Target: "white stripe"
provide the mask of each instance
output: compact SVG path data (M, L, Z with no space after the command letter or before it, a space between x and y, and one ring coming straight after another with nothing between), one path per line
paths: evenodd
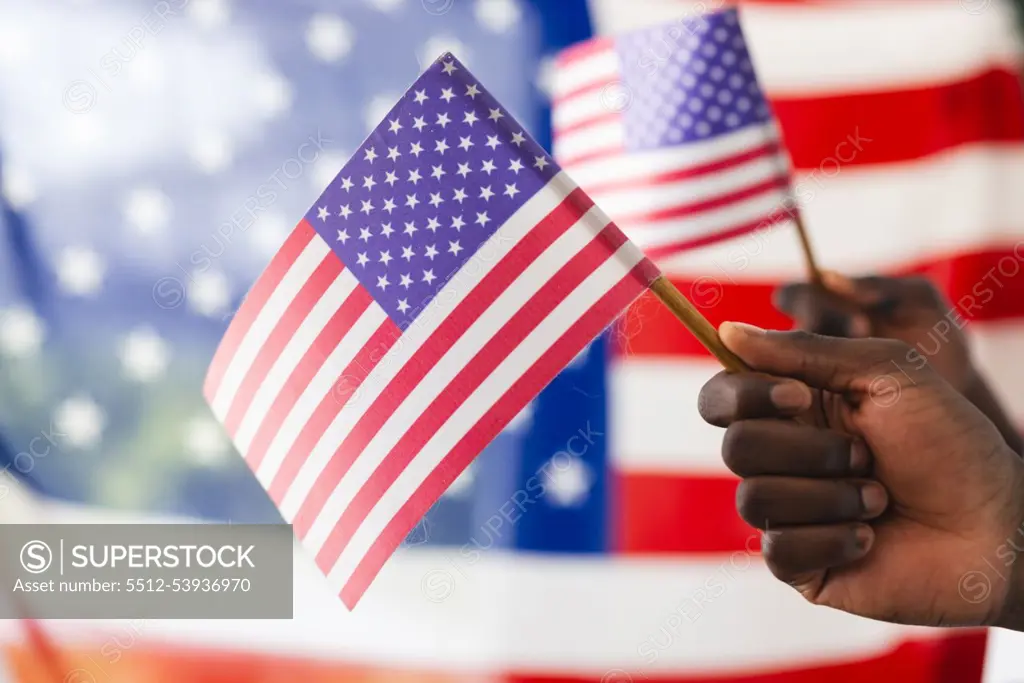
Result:
M411 326L403 333L401 343L396 343L374 368L360 386L356 395L343 408L306 459L279 507L286 520L292 519L337 448L362 415L364 410L374 402L419 348L434 332L453 310L452 302L439 296L434 298ZM561 203L575 188L564 174L559 174L533 197L501 227L478 254L487 258L476 257L470 261L474 268L463 267L455 281L463 290L463 296L467 296L506 253L545 216Z
M358 285L358 280L349 270L344 269L311 309L306 317L292 335L257 390L237 430L235 441L241 453L247 452L258 429L288 379L313 343L339 309L339 302L345 302Z
M330 250L324 240L315 235L286 273L259 312L229 363L211 406L215 414L222 419L226 415L238 389L263 345L288 307Z
M778 129L774 121L757 126L751 126L731 134L720 136L705 142L698 142L667 148L618 154L612 157L562 166L584 189L616 181L626 182L687 168L701 166L720 159L732 157L771 142L779 141Z
M656 186L644 186L619 190L609 190L592 194L593 199L611 216L625 216L658 212L690 204L700 203L755 186L767 181L785 178L785 166L777 156L754 158L743 163L715 173L680 180ZM621 227L624 220L617 219Z
M618 56L611 45L582 59L577 59L565 64L557 64L553 74L552 90L553 98L558 99L597 82L605 82L617 78L620 72L620 66Z
M1018 242L1024 220L1024 152L1023 146L971 145L917 162L870 167L828 168L830 178L819 172L798 174L793 187L800 203L815 251L822 266L854 274L861 272L884 272L913 263L962 252ZM789 222L766 231L691 251L658 263L667 272L691 275L708 275L738 282L754 280L789 278L807 271L797 238Z
M611 455L619 469L647 473L708 474L728 474L720 455L724 430L707 424L696 411L696 398L702 385L722 368L711 358L683 357L658 358L622 358L612 363L609 376ZM1018 362L1024 323L974 323L968 328L977 364L1011 417L1019 424L1024 424L1024 367ZM645 400L641 398L667 395L690 397L690 404L667 401ZM925 339L925 348L932 348L935 342Z
M572 163L586 155L621 151L625 144L624 126L617 119L590 126L568 135L561 136L553 142L553 155L560 164Z
M997 64L1017 71L1021 52L1013 9L1009 2L994 0L990 5L972 4L979 12L969 14L958 0L904 1L879 3L859 2L797 3L791 6L747 4L741 10L742 23L762 85L769 93L822 94L912 86L962 79ZM688 14L687 3L655 0L632 0L626 4L616 0L592 0L596 25L602 33L618 33L677 19ZM701 3L707 11L725 3Z
M290 449L322 401L334 391L341 374L363 347L387 319L386 313L375 301L371 303L340 342L325 360L298 399L272 439L256 472L258 479L265 488L269 487Z
M643 258L643 254L627 241L563 299L498 366L457 409L402 472L377 503L341 554L328 576L331 586L340 589L348 581L358 564L401 507L466 433L537 360ZM592 223L585 232L594 235L604 225Z
M684 217L644 223L636 223L628 221L619 221L613 214L613 218L626 235L642 248L648 249L714 234L721 231L767 220L770 215L784 209L789 196L787 188L777 188L764 191L754 196L715 209Z
M586 214L557 239L514 280L428 371L364 448L350 469L336 487L304 539L308 547L318 551L345 510L391 450L465 366L500 330L566 263L570 258L589 244L608 221L601 223L597 210ZM449 306L454 309L463 298L460 294L463 284L456 278L437 294L442 300L452 295ZM293 514L291 504L300 504L306 494L296 490L294 494L291 490L282 505L283 514ZM491 239L499 240L503 237L500 230Z

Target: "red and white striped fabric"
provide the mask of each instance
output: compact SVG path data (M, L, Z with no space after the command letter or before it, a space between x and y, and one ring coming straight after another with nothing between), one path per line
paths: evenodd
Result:
M970 317L975 357L1016 419L1024 419L1024 371L1014 359L1024 338L1024 193L1024 113L1018 76L1021 54L1012 7L1002 2L971 3L945 0L794 2L745 2L741 15L757 71L778 119L793 163L795 192L822 265L846 273L929 274ZM655 301L640 300L630 314L639 322L625 326L628 335L611 372L611 430L622 520L619 547L627 556L655 558L681 575L744 550L752 532L737 518L734 503L736 481L720 462L721 431L705 425L686 400L720 367ZM840 615L807 640L805 623L791 603L799 596L762 592L765 568L738 573L722 599L707 602L699 622L685 631L724 644L716 662L692 659L693 653L651 625L661 644L654 670L665 680L727 682L833 680L912 681L926 683L980 680L985 635L937 633L927 642L917 629L871 630L864 620ZM771 292L781 282L805 278L806 268L791 223L687 252L659 262L664 272L716 323L738 319L769 328L788 328L791 322L772 308ZM677 0L592 0L595 20L604 35L671 20L705 5Z

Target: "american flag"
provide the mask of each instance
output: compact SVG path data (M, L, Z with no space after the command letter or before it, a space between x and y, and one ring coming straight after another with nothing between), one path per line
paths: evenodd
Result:
M554 82L553 114L556 158L651 256L663 255L771 226L787 218L790 205L788 163L773 116L759 85L735 8L711 14L686 16L670 23L593 41L568 49L560 56Z
M469 463L554 377L651 284L658 271L454 56L445 54L429 67L371 134L305 216L246 299L213 360L203 392L253 470L348 607L353 608L390 555Z

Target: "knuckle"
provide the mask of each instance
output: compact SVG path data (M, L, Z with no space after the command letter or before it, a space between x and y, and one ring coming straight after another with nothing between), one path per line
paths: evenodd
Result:
M724 372L720 372L703 386L698 396L698 412L705 421L715 426L726 428L733 419L736 393L735 377Z
M747 458L748 446L753 425L748 422L743 421L734 423L727 428L722 443L722 458L726 467L736 474L740 474L745 471Z
M737 510L742 519L756 528L763 529L769 527L769 520L767 515L770 499L763 483L755 479L743 479L737 487L736 496L736 504Z

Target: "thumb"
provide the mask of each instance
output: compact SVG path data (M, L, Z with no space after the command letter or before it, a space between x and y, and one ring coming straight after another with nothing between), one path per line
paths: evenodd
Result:
M785 332L769 331L742 323L725 322L721 326L719 332L722 342L753 370L773 375L797 379L812 387L839 393L855 390L866 390L873 381L883 374L894 374L896 369L909 377L906 359L911 349L901 342L885 339L847 339L823 336L802 331Z

